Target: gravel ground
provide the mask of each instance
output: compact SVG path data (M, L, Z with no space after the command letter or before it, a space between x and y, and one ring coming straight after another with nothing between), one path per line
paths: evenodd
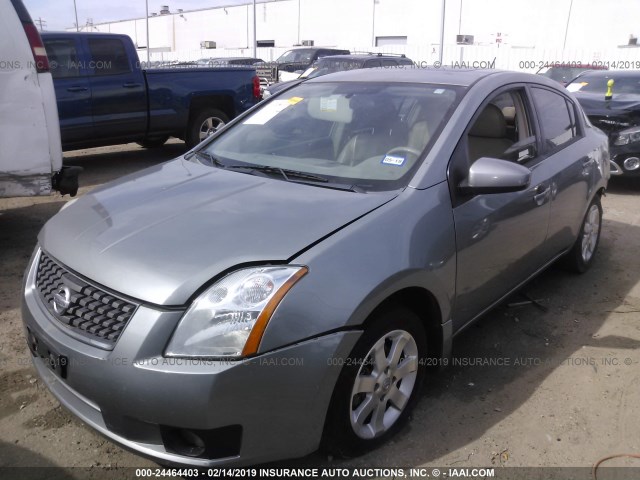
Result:
M394 440L367 455L348 461L328 459L318 454L277 465L341 467L438 465L459 467L524 466L530 467L589 466L602 457L619 453L640 453L640 207L640 182L614 180L603 203L605 216L599 254L591 271L578 277L553 266L523 290L540 305L502 306L455 339L453 366L431 377L410 422ZM87 472L117 471L122 467L157 467L154 463L128 452L99 436L63 409L37 378L23 335L20 316L21 278L41 227L70 197L53 196L45 198L0 199L0 393L0 466L30 466L93 467L76 478L87 476ZM158 150L145 150L133 145L67 152L67 163L84 167L80 195L109 180L177 156L185 150L182 143L175 141ZM640 460L613 459L605 465L640 465ZM509 302L521 302L523 298L516 296Z

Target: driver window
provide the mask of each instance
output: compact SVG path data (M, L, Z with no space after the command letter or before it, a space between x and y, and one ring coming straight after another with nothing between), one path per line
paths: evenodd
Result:
M482 157L487 157L503 159L511 159L512 155L509 149L519 142L523 142L532 135L525 111L521 93L518 89L502 93L491 99L482 110L467 134L468 157L469 165Z

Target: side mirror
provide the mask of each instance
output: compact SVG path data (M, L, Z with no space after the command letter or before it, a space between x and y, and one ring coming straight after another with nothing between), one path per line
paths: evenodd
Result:
M531 171L527 168L514 162L487 157L481 157L473 163L469 170L468 177L459 186L462 193L479 194L487 194L513 192L520 191L525 189L530 185Z

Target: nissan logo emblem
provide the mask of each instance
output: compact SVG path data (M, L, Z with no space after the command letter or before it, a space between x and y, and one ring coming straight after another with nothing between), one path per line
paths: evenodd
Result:
M52 305L55 312L59 315L64 315L66 311L69 307L71 303L71 293L68 287L62 285L56 292L53 296Z

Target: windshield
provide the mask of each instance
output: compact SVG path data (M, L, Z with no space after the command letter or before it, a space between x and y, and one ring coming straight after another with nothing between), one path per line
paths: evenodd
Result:
M331 73L349 70L362 68L363 62L360 60L352 60L342 59L338 60L325 58L317 61L315 64L301 75L302 78L314 78Z
M281 55L276 61L278 63L311 63L314 54L314 50L310 49L293 49L295 50L290 50Z
M461 87L397 83L388 84L343 82L339 83L303 83L268 101L241 122L224 131L201 151L214 160L219 168L238 168L244 166L265 166L323 177L327 183L355 186L360 190L390 190L405 187L418 165L418 159L431 146L463 91Z
M618 94L622 93L629 94L640 94L640 75L632 75L634 76L624 75L620 76L615 74L600 75L587 75L579 77L572 85L571 91L599 93L605 94L607 90L607 82L611 79L615 80L612 89L613 93Z
M562 83L566 83L577 77L581 73L589 69L585 67L553 67L540 74L542 75Z

